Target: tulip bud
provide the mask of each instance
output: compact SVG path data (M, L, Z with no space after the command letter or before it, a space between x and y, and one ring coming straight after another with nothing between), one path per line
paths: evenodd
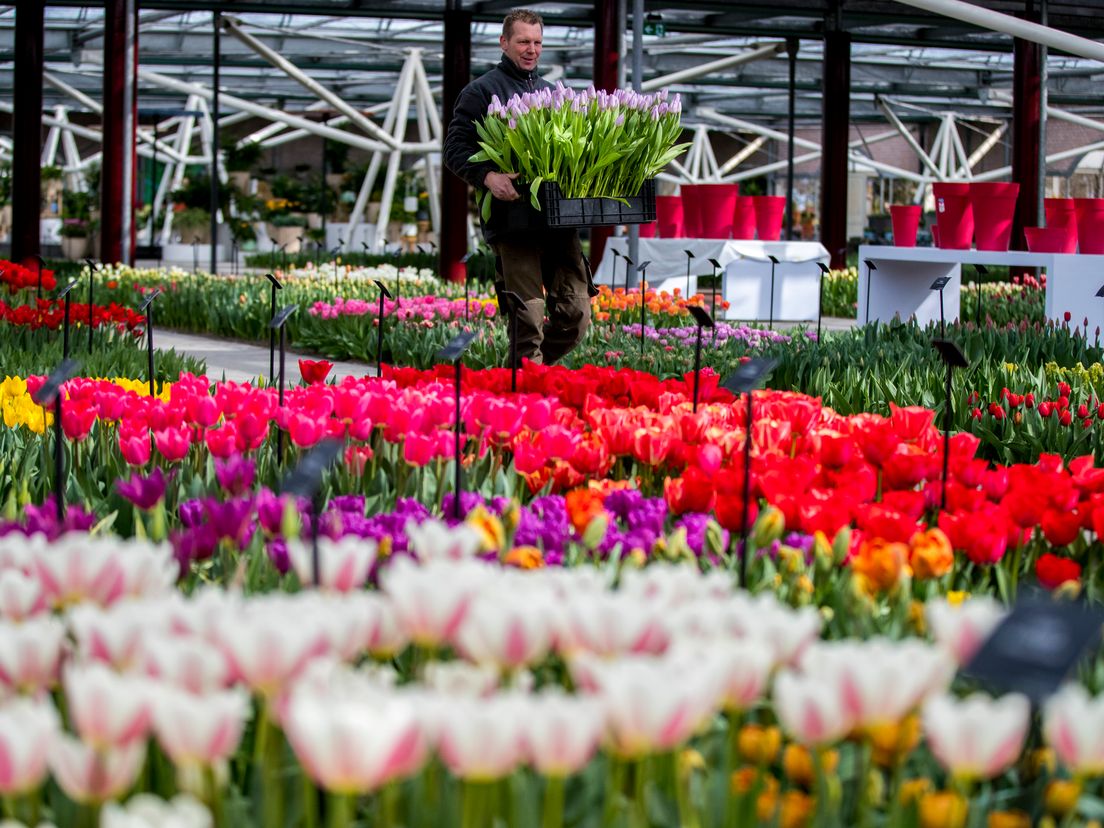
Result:
M1081 793L1082 785L1080 781L1054 779L1045 788L1044 800L1047 813L1058 819L1063 818L1072 812L1076 806Z
M623 565L632 568L644 568L647 562L647 554L641 548L635 548L622 560Z
M767 547L782 536L785 528L785 520L782 512L775 507L769 506L762 510L753 530L753 541L756 547L762 548Z
M28 481L25 477L21 482L18 499L18 506L21 511L24 508L31 502L31 498Z
M814 534L813 546L812 548L815 568L818 574L826 574L832 571L835 566L832 547L823 531L817 530Z
M684 526L677 529L665 538L660 538L657 542L657 546L663 544L662 554L672 561L685 560L693 561L695 556L687 541L687 530Z
M960 794L950 791L925 794L920 800L920 823L923 828L965 828L968 812L968 803Z
M283 513L281 523L281 534L283 538L288 540L300 538L302 529L300 516L295 498L290 497L285 500Z
M837 533L832 543L833 561L836 566L840 566L848 560L851 540L851 530L849 526L844 526Z
M1060 584L1052 593L1055 598L1073 601L1079 597L1081 590L1081 582L1076 580L1067 580Z
M607 514L604 511L591 519L584 530L582 537L582 543L587 549L592 551L597 548L605 536L608 528L609 519Z
M712 519L707 520L705 531L705 540L704 545L706 551L715 555L723 555L726 551L725 536L725 531L716 520Z
M15 494L14 489L9 491L8 496L5 501L2 512L2 518L8 522L14 522L17 518L19 513L15 498Z

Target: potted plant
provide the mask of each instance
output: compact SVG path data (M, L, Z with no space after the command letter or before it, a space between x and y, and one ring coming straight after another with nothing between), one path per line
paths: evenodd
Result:
M174 209L172 227L179 234L181 243L188 244L195 242L207 245L210 241L210 212L200 207L185 207L181 209Z
M277 247L286 247L287 252L292 253L300 252L301 246L300 238L305 235L307 224L305 215L286 212L274 215L269 218L269 236Z
M61 226L58 231L60 237L63 254L67 259L78 260L86 256L88 251L89 224L86 219L73 217L63 219Z
M254 141L239 144L236 140L228 139L223 142L224 162L230 180L235 189L243 193L249 193L250 171L259 161L263 150L260 144Z
M501 171L519 174L514 186L522 185L534 208L545 211L550 226L584 226L644 223L656 220L654 177L690 145L675 143L681 134L681 101L677 94L669 102L666 90L650 95L619 89L611 93L589 89L579 93L560 84L556 88L513 96L505 105L495 97L485 118L476 124L480 151L472 156L472 161L490 161ZM483 215L489 218L493 202L488 191L483 198ZM497 203L495 209L509 209L510 205Z
M324 156L326 164L326 173L325 180L328 187L340 192L345 177L348 154L351 148L348 144L334 141L325 140L324 147Z

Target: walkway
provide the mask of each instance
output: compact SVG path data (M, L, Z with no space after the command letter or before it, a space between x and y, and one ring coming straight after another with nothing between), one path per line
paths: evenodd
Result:
M200 335L182 333L158 327L154 332L154 345L161 350L173 350L205 361L207 365L207 376L213 380L229 380L239 382L252 382L269 375L269 353L268 348L232 340ZM331 377L338 379L348 376L362 376L375 370L375 366L366 363L344 362L335 362ZM299 382L300 376L298 365L298 358L318 359L318 357L288 350L286 354L287 381L290 386ZM279 371L279 356L277 351L275 370Z
M267 348L234 340L202 335L182 333L158 327L153 335L157 349L176 351L206 361L208 378L215 380L222 379L240 382L254 382L259 377L267 377L269 373L269 352ZM368 363L337 361L330 376L338 380L347 376L359 377L376 371L374 364ZM317 359L319 357L290 350L286 353L286 367L289 385L297 383L300 375L297 362L299 358ZM855 327L855 320L825 317L822 321L823 332L844 331ZM797 324L803 324L810 330L816 330L815 321L811 323L794 323L776 322L775 329L784 332Z

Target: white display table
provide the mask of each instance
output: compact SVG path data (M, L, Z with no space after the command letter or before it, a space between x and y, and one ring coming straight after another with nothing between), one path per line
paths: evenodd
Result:
M897 315L904 321L914 315L920 325L939 320L939 295L929 287L940 276L951 277L944 291L944 312L948 322L958 318L960 312L961 268L963 264L1000 265L1014 267L1040 267L1046 270L1045 314L1047 318L1061 322L1068 311L1077 323L1088 317L1090 331L1098 325L1104 328L1104 299L1095 295L1104 283L1104 255L1064 254L1010 251L949 250L936 248L877 246L859 247L858 318L862 322L891 320ZM874 263L876 270L868 276L867 259Z
M723 318L747 320L771 318L771 255L779 260L774 275L773 318L780 320L810 320L818 318L821 274L818 262L829 263L829 253L819 242L765 242L748 240L696 239L666 239L646 238L639 241L639 261L651 261L647 271L648 282L654 289L672 292L677 287L684 296L688 290L686 249L694 253L690 268L689 293L697 293L697 276L711 276L713 268L708 259L715 258L723 268L720 296L731 304ZM628 244L628 237L613 237L607 241L604 256L594 271L595 282L616 287L625 285L625 260ZM633 288L640 282L635 263L629 270L628 285Z

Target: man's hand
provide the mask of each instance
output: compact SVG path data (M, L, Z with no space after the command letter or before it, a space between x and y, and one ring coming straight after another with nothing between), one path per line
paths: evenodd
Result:
M490 191L494 198L505 201L514 201L520 198L512 183L519 173L500 173L491 171L487 173L484 179L484 186Z

